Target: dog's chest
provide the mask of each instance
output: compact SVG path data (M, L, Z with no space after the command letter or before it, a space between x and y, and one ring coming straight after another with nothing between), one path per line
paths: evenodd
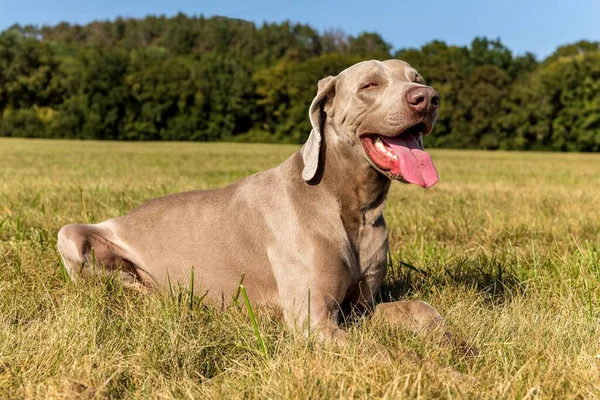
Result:
M383 207L379 207L365 213L361 213L360 220L355 222L346 227L346 231L352 252L356 261L356 265L352 268L355 272L354 277L357 280L361 280L365 275L374 273L381 269L385 269L386 256L387 250L387 239L388 235L384 219L382 213Z

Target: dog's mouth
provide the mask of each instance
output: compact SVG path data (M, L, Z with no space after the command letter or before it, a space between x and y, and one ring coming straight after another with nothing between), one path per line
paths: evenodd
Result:
M393 179L415 184L425 188L433 186L439 179L437 171L430 156L424 151L420 140L426 128L424 123L418 123L392 137L378 134L365 134L360 137L364 149L371 161L384 173Z

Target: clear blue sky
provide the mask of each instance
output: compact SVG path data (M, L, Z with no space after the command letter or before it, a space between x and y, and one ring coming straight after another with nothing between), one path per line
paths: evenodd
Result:
M416 47L434 39L441 39L451 44L466 45L477 35L501 39L505 45L518 54L530 51L542 58L553 52L557 46L582 39L600 40L600 0L510 0L498 1L439 0L419 1L385 0L379 2L366 0L358 1L308 0L288 2L277 0L240 1L228 0L195 1L184 0L0 0L0 29L4 29L15 23L26 24L54 24L61 21L83 24L96 19L113 19L117 16L132 17L143 17L149 14L171 16L181 11L187 14L220 15L260 22L264 21L277 22L285 20L307 23L321 31L332 28L339 28L350 34L355 34L365 31L376 31L396 49L406 47Z

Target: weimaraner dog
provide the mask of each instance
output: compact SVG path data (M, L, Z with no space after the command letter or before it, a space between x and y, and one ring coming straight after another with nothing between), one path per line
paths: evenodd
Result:
M371 304L386 274L388 235L383 215L384 202L392 179L429 188L439 180L431 157L423 151L422 136L431 132L437 117L439 96L408 63L398 60L377 61L371 60L353 65L336 76L322 79L309 111L312 130L304 146L279 166L243 179L221 189L174 194L149 201L130 213L98 224L72 224L64 226L58 233L58 248L70 277L103 273L117 274L123 282L151 289L177 285L189 287L192 275L194 292L220 308L229 305L241 279L253 304L281 307L286 323L293 327L305 328L308 321L320 338L344 339L346 333L338 327L341 306L367 306ZM443 324L440 314L423 301L402 301L378 305L374 314L415 331L428 331ZM310 317L308 304L310 292Z

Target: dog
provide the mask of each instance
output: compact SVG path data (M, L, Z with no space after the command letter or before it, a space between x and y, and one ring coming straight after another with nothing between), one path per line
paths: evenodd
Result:
M433 130L441 98L408 63L398 60L361 62L318 82L318 91L308 111L312 129L304 146L278 167L244 178L222 189L181 193L150 200L129 214L96 224L70 224L59 229L57 246L66 269L72 279L92 274L113 274L126 284L154 290L176 284L189 287L193 276L193 292L215 306L226 307L242 281L250 299L255 304L281 308L286 323L293 328L308 328L322 339L343 339L346 334L339 326L341 306L371 307L386 273L388 245L388 235L383 215L384 204L391 182L395 180L428 188L438 182L438 174L430 156L423 149L422 137ZM373 313L415 331L430 331L443 325L443 319L434 308L422 301L403 301L378 305Z

